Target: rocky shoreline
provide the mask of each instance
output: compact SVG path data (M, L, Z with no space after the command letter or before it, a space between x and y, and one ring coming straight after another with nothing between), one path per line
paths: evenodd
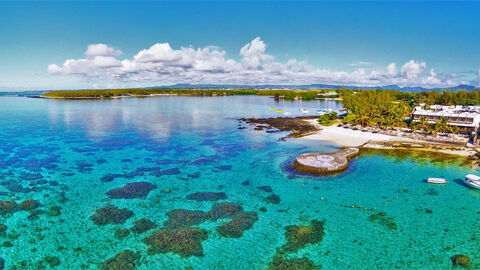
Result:
M314 134L320 130L319 126L314 124L312 120L318 119L318 116L308 116L306 117L282 117L260 118L243 118L239 119L241 125L243 123L247 124L254 125L254 130L264 130L268 133L280 132L284 132L286 131L291 132L285 137L290 138L298 138ZM240 129L245 127L239 126Z

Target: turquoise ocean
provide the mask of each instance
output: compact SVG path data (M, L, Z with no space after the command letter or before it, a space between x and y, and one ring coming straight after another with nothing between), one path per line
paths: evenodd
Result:
M54 100L4 96L0 98L0 201L13 201L17 205L14 210L0 209L0 223L7 227L0 236L0 255L7 269L100 269L106 260L125 250L136 252L136 269L267 269L278 249L286 243L285 226L307 226L313 220L323 221L323 236L320 241L286 254L286 258L307 258L323 269L452 269L451 256L464 253L470 257L473 268L480 268L480 191L470 189L460 182L466 174L479 172L468 166L462 166L450 159L440 160L418 159L373 153L354 159L345 173L327 177L316 177L296 174L288 167L296 155L307 152L331 152L340 148L332 143L299 139L278 140L286 133L268 133L240 123L238 119L244 117L271 117L283 115L270 107L301 116L300 109L342 108L336 101L276 101L272 98L252 96L212 97L163 97L98 100ZM202 251L193 255L183 256L171 251L149 252L149 245L143 240L161 229L170 210L181 209L208 212L216 203L229 202L242 206L244 212L255 212L257 219L237 237L224 237L217 228L231 219L206 220L190 226L205 230L208 234L200 243ZM129 210L131 214L123 220L99 225L91 217L108 205ZM142 183L149 188L139 196L118 198L109 195L130 183ZM158 226L144 232L133 232L134 222L145 217ZM423 181L430 176L449 179L448 185L434 186ZM191 199L196 192L213 192L219 196L213 200ZM129 229L130 233L122 238L114 234L120 229ZM20 207L25 200L36 200L32 207ZM275 203L264 198L277 194Z

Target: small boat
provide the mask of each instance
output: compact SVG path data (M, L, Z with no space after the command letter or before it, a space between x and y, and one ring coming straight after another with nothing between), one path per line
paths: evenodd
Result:
M305 114L309 113L309 110L302 108L300 110L301 113Z
M284 112L284 115L290 115L290 112Z
M282 113L284 111L280 110L275 111L278 113Z
M448 181L446 179L442 178L429 177L427 180L428 183L435 184L446 184Z
M476 175L470 174L466 175L466 176L464 180L464 183L468 185L473 188L478 189L480 189L480 177Z
M275 108L271 107L270 110L275 110Z

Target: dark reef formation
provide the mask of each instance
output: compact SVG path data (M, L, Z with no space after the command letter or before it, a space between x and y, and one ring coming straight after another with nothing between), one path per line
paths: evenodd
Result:
M250 229L253 225L258 219L257 213L253 212L243 212L233 216L232 220L221 225L216 228L217 232L224 237L231 238L240 238L243 234L244 231Z
M467 267L470 265L470 258L466 255L461 254L457 254L452 257L452 262L454 266L458 266Z
M197 193L193 193L186 196L186 199L190 200L201 201L214 201L227 199L227 195L223 192L195 192Z
M172 230L189 227L191 226L200 224L204 222L206 218L204 212L200 211L196 211L181 209L174 209L166 213L168 220L164 221L164 226L168 229Z
M397 224L394 221L393 217L388 217L385 212L378 212L380 213L372 214L373 215L369 216L369 220L372 222L376 222L392 230L397 230L398 228Z
M20 210L24 211L28 211L33 210L37 208L41 205L38 201L34 200L26 200L22 202L18 206Z
M317 270L321 268L321 266L319 266L315 265L312 261L307 258L298 258L286 259L281 256L277 255L275 255L272 261L268 266L267 270Z
M130 234L130 231L128 229L124 228L118 228L116 229L115 229L114 233L114 237L119 240L120 240L126 237Z
M211 220L217 220L221 218L231 218L240 213L243 212L243 208L240 205L228 202L223 202L221 203L215 203L212 207L210 211L206 213L206 216Z
M156 185L152 184L151 183L142 181L143 182L135 182L126 184L124 187L120 188L116 188L111 190L106 193L110 198L115 199L125 199L142 198L146 198L150 191L156 188Z
M152 254L172 252L179 255L184 258L192 256L203 256L203 248L201 242L206 240L208 238L208 234L206 230L197 228L184 228L174 231L160 230L155 232L143 240L144 243L150 246L149 253Z
M257 189L259 189L269 193L273 191L271 187L272 186L258 186Z
M91 216L91 220L97 225L104 226L102 225L113 224L122 224L128 219L134 215L133 211L126 209L120 209L113 205L109 204L102 208L97 209L94 215Z
M264 202L267 203L274 204L278 204L282 201L281 200L280 196L276 194L273 194L263 199Z
M207 212L182 209L175 209L167 212L168 220L164 222L164 226L168 229L174 230L175 229L188 227L200 224L207 220L215 221L222 218L233 218L234 216L243 212L243 208L239 205L233 203L225 202L220 203L216 203L212 206L211 210Z
M155 228L157 227L157 224L146 218L143 218L134 222L134 225L130 230L135 233L140 234Z
M315 265L312 261L305 257L297 258L288 258L288 253L295 253L304 248L310 244L316 244L322 241L324 234L324 221L312 220L309 225L305 226L290 225L285 227L285 233L286 243L282 246L278 248L276 253L268 266L267 270L316 270L321 268L321 266Z
M139 262L140 258L140 253L136 253L130 250L124 250L113 257L107 260L103 263L101 265L101 269L104 270L132 270L136 268L136 266L140 264Z
M17 204L13 201L0 201L0 214L4 215L7 214L15 212L17 209Z
M293 225L285 227L285 237L287 241L279 250L282 253L292 253L296 252L301 249L303 249L306 245L319 243L323 239L324 233L324 221L312 220L310 225L305 226L301 226Z

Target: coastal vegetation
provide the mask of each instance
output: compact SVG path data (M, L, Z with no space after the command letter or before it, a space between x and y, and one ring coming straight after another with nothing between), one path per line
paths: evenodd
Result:
M451 105L473 105L480 104L480 90L475 90L471 91L443 92L426 91L417 93L413 93L397 91L374 90L376 91L344 91L342 97L342 102L348 113L342 120L343 124L357 125L363 127L371 127L385 129L410 128L414 132L422 132L433 135L450 133L455 134L459 132L458 126L448 125L448 121L442 117L435 123L430 123L424 116L418 121L411 121L410 116L415 106L423 103L427 106L434 104Z
M97 90L55 91L48 92L43 95L43 97L52 98L69 98L73 99L88 98L109 98L118 97L139 96L137 97L156 95L169 95L192 96L220 96L243 95L248 95L271 96L277 99L292 100L311 100L325 98L333 98L340 97L340 93L331 92L330 90L267 90L245 89L167 89L160 88L156 89L113 89ZM330 95L324 96L327 92Z
M336 123L337 115L337 113L336 112L332 112L320 116L317 121L318 121L320 125L325 126L330 126Z

